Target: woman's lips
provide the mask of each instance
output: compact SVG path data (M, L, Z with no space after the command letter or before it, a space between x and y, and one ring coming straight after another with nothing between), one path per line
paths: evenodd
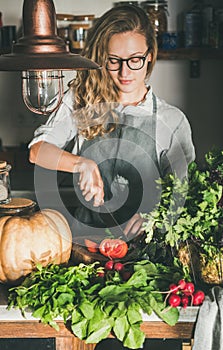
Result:
M121 79L119 80L122 85L128 85L132 83L132 80L126 80L128 79L123 80L125 79Z

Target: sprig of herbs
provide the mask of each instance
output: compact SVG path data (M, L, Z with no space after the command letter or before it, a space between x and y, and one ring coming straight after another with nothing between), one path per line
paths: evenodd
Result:
M97 267L97 263L86 265L82 264L68 267L55 265L44 267L37 265L37 271L31 273L21 285L10 289L8 301L8 308L16 307L20 309L24 317L27 309L31 310L33 316L58 330L58 325L55 320L59 316L63 318L64 324L71 323L72 332L79 338L83 339L88 343L97 343L108 336L112 332L127 348L137 349L142 346L145 336L140 327L142 320L142 311L149 315L154 312L164 321L170 325L174 325L178 321L179 313L176 308L167 308L163 299L163 294L158 291L168 290L169 284L178 281L185 276L179 267L166 267L160 264L154 264L146 260L134 264L134 272L128 281L122 281L117 272L107 280L98 276L103 267Z

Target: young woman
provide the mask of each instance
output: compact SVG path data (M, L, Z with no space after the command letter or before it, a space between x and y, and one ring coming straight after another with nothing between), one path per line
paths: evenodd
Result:
M98 70L80 71L72 82L59 109L50 116L46 124L38 128L30 145L30 161L44 168L75 174L78 178L75 185L80 204L74 214L80 231L100 228L104 231L105 227L122 228L122 232L130 237L140 231L142 221L139 213L149 211L159 199L155 181L169 172L175 172L181 177L186 176L188 164L194 159L194 150L189 123L184 114L178 109L168 104L153 93L149 80L157 57L157 46L154 30L145 12L139 7L131 5L125 5L112 8L99 18L89 31L82 55L96 62L102 67ZM64 147L75 138L75 146L71 152L66 151Z
M157 46L154 31L148 17L141 8L130 5L123 5L111 9L99 18L89 32L83 52L84 56L93 60L101 66L100 70L79 71L70 86L59 109L49 117L47 123L36 130L34 138L30 144L30 161L44 168L66 172L78 177L74 186L79 200L79 204L74 214L76 220L74 234L83 234L84 230L98 234L100 227L104 234L106 227L121 229L126 236L131 237L140 231L142 221L139 212L148 212L159 199L159 195L156 191L156 179L170 172L175 172L181 177L186 176L188 164L194 159L194 147L192 142L190 126L184 114L178 109L168 104L153 93L149 80L157 57ZM181 342L146 341L145 348L149 343L149 349L181 349ZM96 349L121 349L121 345L115 340L104 340ZM65 148L72 139L76 141L73 149L70 153Z

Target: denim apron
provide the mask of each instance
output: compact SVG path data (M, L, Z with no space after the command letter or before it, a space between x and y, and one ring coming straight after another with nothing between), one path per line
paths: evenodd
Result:
M104 205L97 208L93 207L92 202L86 202L81 193L80 189L76 188L80 204L75 211L74 216L78 222L78 235L83 232L90 234L91 228L96 228L98 233L100 229L120 227L121 225L125 226L129 219L136 213L148 212L152 209L159 199L159 192L156 182L160 175L156 149L156 120L157 106L155 94L153 97L153 112L150 116L146 110L133 106L126 106L121 113L119 112L119 121L115 130L104 136L99 136L91 140L85 140L78 155L94 160L97 164L101 174L104 185Z

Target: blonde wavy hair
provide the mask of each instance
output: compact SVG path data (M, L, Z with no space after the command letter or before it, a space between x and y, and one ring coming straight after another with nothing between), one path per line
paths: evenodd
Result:
M98 63L101 67L101 69L85 71L78 71L76 77L72 83L74 88L75 114L79 130L86 138L91 139L98 135L101 135L114 129L117 118L114 108L118 103L119 97L119 91L105 66L108 56L108 44L111 37L115 34L131 31L141 34L145 36L147 45L151 56L151 61L148 65L146 79L150 76L154 66L157 56L157 45L155 33L153 26L144 10L138 6L130 5L120 5L112 8L95 21L94 25L89 29L82 55Z

